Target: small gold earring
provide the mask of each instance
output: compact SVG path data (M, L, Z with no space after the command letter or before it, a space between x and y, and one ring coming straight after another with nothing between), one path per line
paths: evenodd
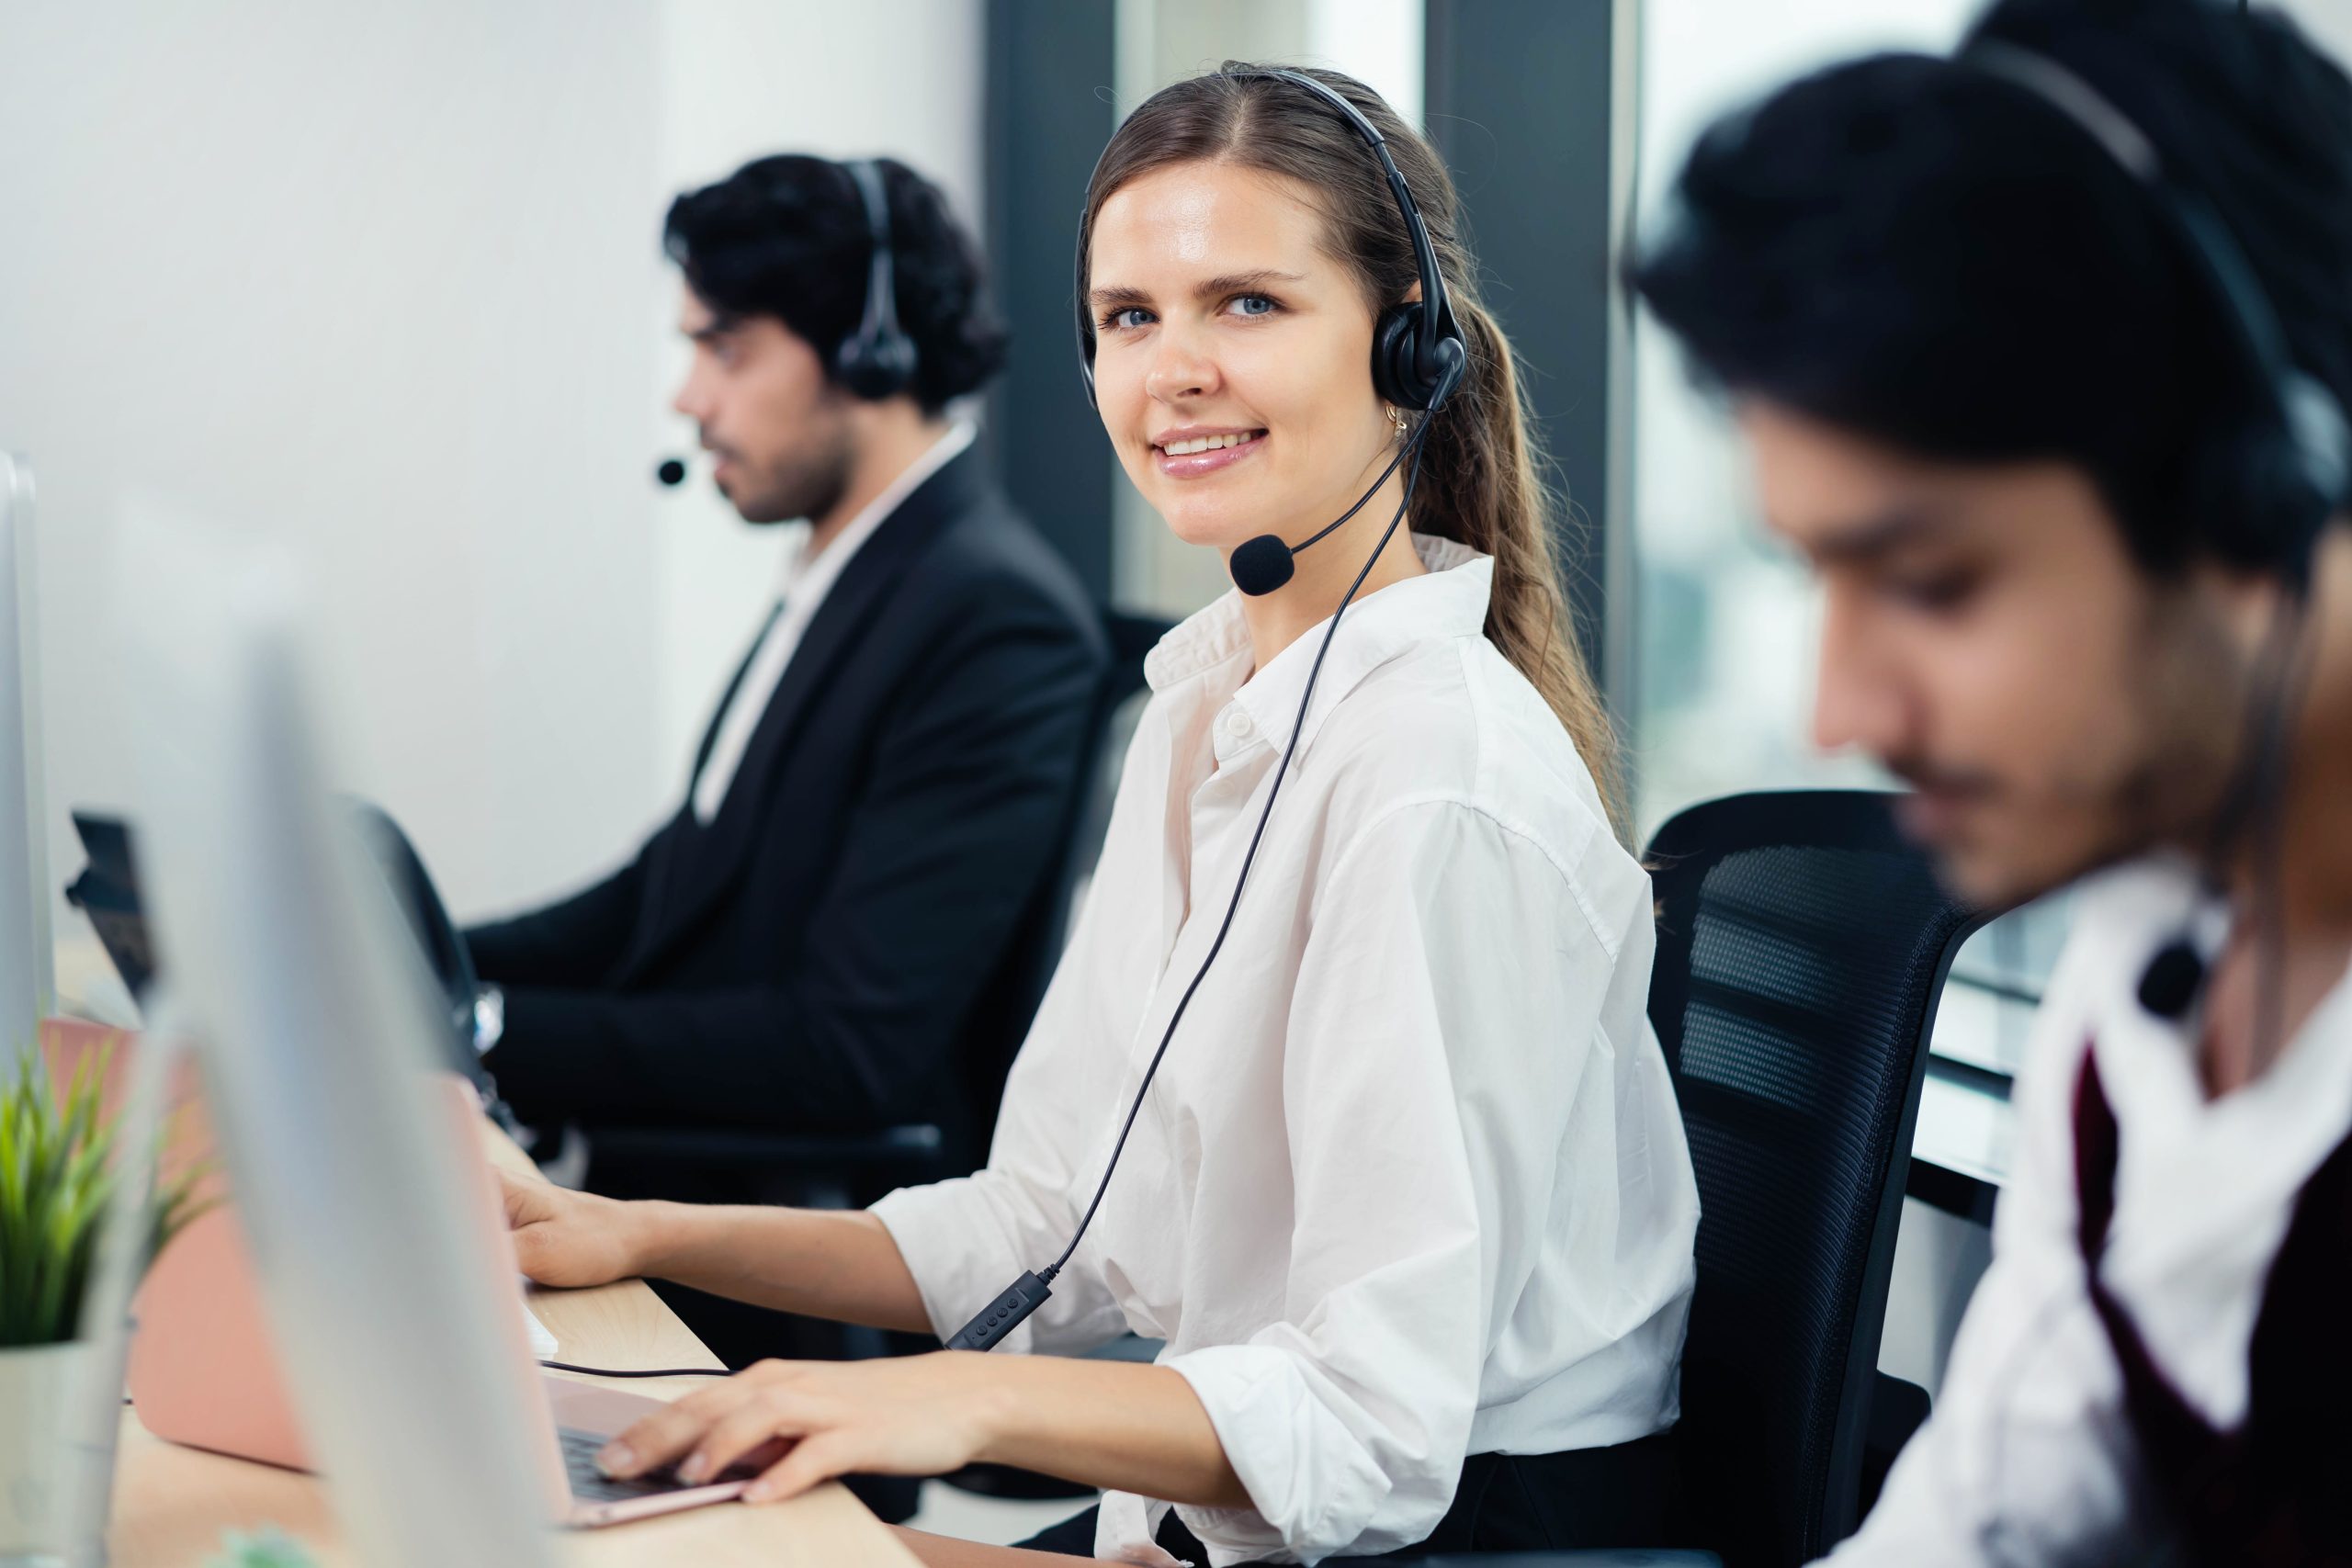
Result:
M1402 440L1408 433L1409 426L1406 414L1400 410L1392 405L1384 404L1388 418L1393 427L1396 438Z

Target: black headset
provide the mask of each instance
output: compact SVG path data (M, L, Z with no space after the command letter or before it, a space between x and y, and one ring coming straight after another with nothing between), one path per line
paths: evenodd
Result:
M1347 97L1323 82L1298 71L1277 70L1228 70L1234 79L1261 78L1283 82L1306 91L1337 111L1366 143L1379 162L1413 247L1421 292L1421 300L1396 304L1383 311L1375 326L1371 367L1374 389L1384 400L1399 409L1435 412L1458 386L1467 367L1467 348L1456 323L1425 223L1380 131ZM1090 407L1096 405L1093 370L1094 326L1087 297L1085 228L1082 221L1074 265L1074 297L1080 372Z
M2199 541L2233 563L2276 571L2289 592L2264 664L2274 666L2217 822L2206 877L2209 894L2219 886L2218 865L2244 829L2275 840L2292 682L2292 634L2299 625L2317 543L2333 515L2352 498L2352 425L2333 391L2293 362L2283 328L2245 253L2209 200L2171 175L2152 140L2101 93L2067 66L2037 51L1997 39L1981 38L1960 51L1957 60L2024 90L2090 136L2149 196L2199 277L2255 393L2239 418L2204 436L2191 460L2188 504L2195 516L2231 517L2242 525L2240 536L2207 533ZM2193 915L2150 956L2137 995L2146 1011L2173 1022L2186 1018L2201 993L2226 925Z
M840 344L833 357L833 373L839 383L863 400L882 400L905 389L912 381L918 364L918 348L899 324L895 302L895 274L888 197L879 164L872 160L857 160L842 164L859 193L868 223L871 260L862 318L855 333Z

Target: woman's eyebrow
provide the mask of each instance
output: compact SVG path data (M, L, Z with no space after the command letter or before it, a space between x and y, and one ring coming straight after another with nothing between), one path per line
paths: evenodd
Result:
M1089 297L1091 308L1099 315L1131 308L1149 308L1150 298L1144 290L1125 286L1110 285L1091 290Z
M1208 299L1251 292L1274 283L1294 283L1305 281L1304 275L1262 268L1249 271L1221 275L1196 285L1193 291L1196 299Z
M1220 275L1194 285L1191 292L1197 299L1216 299L1262 289L1272 284L1305 282L1305 275L1267 268ZM1130 286L1108 285L1092 289L1089 297L1091 308L1099 314L1131 308L1149 308L1151 301L1148 292Z

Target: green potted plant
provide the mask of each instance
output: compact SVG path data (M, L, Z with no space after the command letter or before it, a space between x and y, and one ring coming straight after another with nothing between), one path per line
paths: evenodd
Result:
M109 1049L85 1055L61 1096L38 1050L22 1053L10 1077L0 1078L0 1564L45 1562L61 1555L71 1521L62 1517L73 1495L73 1450L66 1435L106 1347L82 1337L85 1298L99 1257L99 1242L117 1187L115 1121L101 1109ZM141 1266L195 1213L194 1190L202 1172L191 1169L158 1184L146 1211L147 1234Z

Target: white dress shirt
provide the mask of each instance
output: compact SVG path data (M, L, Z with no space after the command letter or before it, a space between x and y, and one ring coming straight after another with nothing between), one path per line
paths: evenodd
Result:
M697 820L707 824L716 817L743 755L792 657L823 600L851 559L879 526L921 484L968 447L977 434L973 423L960 420L856 514L823 549L812 554L808 536L787 552L777 594L778 604L730 700L705 766L694 783L692 804Z
M1079 1351L1128 1330L1157 1339L1199 1396L1255 1508L1179 1510L1218 1563L1382 1551L1421 1540L1446 1511L1465 1454L1543 1452L1635 1440L1675 1420L1698 1200L1672 1087L1645 1010L1654 942L1650 881L1611 833L1588 771L1555 715L1483 635L1493 562L1452 542L1415 536L1430 572L1378 590L1346 612L1225 949L1189 1007L1085 1243L1006 1349ZM877 1205L944 1336L1018 1276L1059 1256L1095 1186L1148 1058L1217 929L1324 631L1318 626L1255 673L1238 596L1230 594L1170 633L1146 662L1150 686L1086 907L1009 1081L989 1168L973 1177L892 1193ZM1099 1516L1100 1553L1164 1564L1150 1539L1167 1506L1113 1492Z
M1971 1300L1932 1419L1905 1451L1866 1527L1831 1560L1840 1568L2140 1562L2154 1548L2118 1367L2087 1294L2078 1241L2073 1101L2087 1045L2120 1135L2114 1212L2100 1272L2170 1381L2208 1422L2226 1430L2243 1421L2248 1405L2248 1348L2269 1269L2303 1184L2352 1128L2352 980L2338 984L2266 1073L2216 1101L2203 1092L2192 1034L2146 1014L2134 993L2148 957L2178 930L2196 896L2195 879L2178 864L2149 861L2120 868L2086 884L2073 937L2053 976L2016 1090L2020 1153L1996 1214L1993 1263Z

